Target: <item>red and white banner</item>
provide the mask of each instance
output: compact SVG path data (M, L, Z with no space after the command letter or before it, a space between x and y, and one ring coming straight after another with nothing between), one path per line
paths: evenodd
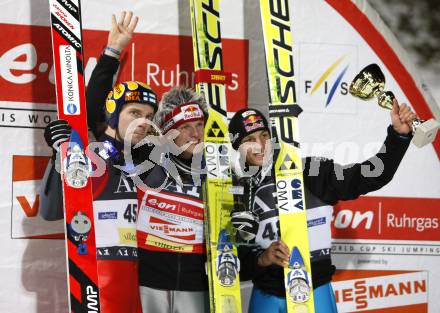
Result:
M335 294L335 298L340 312L353 312L386 313L396 312L403 313L411 313L415 312L420 313L428 312L428 273L424 271L359 271L345 270L337 273L334 278L333 286Z
M40 103L55 103L55 94L53 72L53 63L50 42L50 28L43 26L11 24L0 24L0 30L6 34L17 34L0 46L0 53L2 57L0 88L5 91L0 94L0 101L12 101ZM121 69L118 75L118 81L137 80L146 82L159 94L176 85L194 86L195 75L193 71L192 50L192 40L190 36L163 34L138 33L133 36L132 43L121 57ZM247 96L248 68L246 60L248 56L248 41L244 40L224 38L223 43L224 63L225 71L231 72L232 82L227 88L227 96L230 100L233 109L237 110L247 105ZM99 56L105 47L107 40L108 31L101 31L84 29L83 34L84 44L86 84Z

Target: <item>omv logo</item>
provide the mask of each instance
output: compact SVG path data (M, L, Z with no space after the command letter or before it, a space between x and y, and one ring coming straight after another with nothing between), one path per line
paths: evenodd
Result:
M350 65L343 61L346 59L347 55L344 55L338 59L326 69L323 72L316 82L309 80L305 80L305 93L312 95L318 92L318 91L323 92L326 96L325 107L328 107L338 90L342 95L346 95L348 92L348 82L342 81Z

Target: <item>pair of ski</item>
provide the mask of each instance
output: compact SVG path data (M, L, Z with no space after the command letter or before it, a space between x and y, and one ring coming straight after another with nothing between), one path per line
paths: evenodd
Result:
M49 0L58 110L58 118L67 120L73 129L71 139L67 147L63 146L61 155L65 218L66 250L68 266L69 310L76 313L89 312L100 312L93 214L93 199L90 180L88 176L90 165L84 151L88 143L84 85L80 0ZM205 184L206 222L205 233L207 245L207 271L209 279L211 312L241 312L240 284L238 275L239 264L230 221L230 214L233 207L233 197L230 191L232 183L229 161L231 147L228 134L227 111L225 90L229 75L223 72L219 0L190 0L195 69L198 80L196 89L204 94L209 107L209 116L205 129L205 154L207 173ZM300 284L305 276L310 284L311 278L305 205L303 195L301 163L296 119L300 109L296 104L288 1L260 0L270 97L269 112L273 136L279 144L274 160L281 233L281 237L293 251L289 269L285 269L288 312L313 312L313 293L310 287L310 294L304 294Z
M207 244L207 269L209 280L211 312L233 313L241 311L240 283L238 274L239 264L230 221L230 216L233 206L232 184L230 162L230 152L232 148L228 134L227 103L225 93L225 79L228 75L223 72L220 23L219 0L190 0L195 71L197 77L204 76L197 80L196 91L204 93L209 109L209 116L205 126L205 157L207 172L204 191L206 208L205 227L205 237ZM261 0L260 5L263 29L269 92L269 113L272 135L278 145L274 155L275 176L277 189L277 199L280 222L281 239L287 244L291 252L289 267L284 269L288 313L314 313L313 290L311 283L311 268L302 172L302 164L299 144L298 123L297 119L302 110L296 103L293 55L290 15L288 0ZM207 73L212 76L198 75Z

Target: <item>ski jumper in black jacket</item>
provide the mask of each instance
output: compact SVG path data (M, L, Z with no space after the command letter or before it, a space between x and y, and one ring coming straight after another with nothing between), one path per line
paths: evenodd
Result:
M380 151L373 157L361 163L342 166L329 159L313 157L304 158L304 181L311 260L313 287L316 288L330 282L336 269L331 260L331 225L333 206L340 200L348 200L355 199L361 195L380 189L390 181L395 173L409 145L412 138L400 135L389 126L384 144ZM258 266L257 261L259 254L273 242L279 240L279 222L276 204L274 177L273 173L268 176L261 177L262 170L252 177L236 178L239 184L244 186L244 194L238 196L237 202L244 205L251 204L250 210L258 216L260 222L256 238L249 243L252 247L240 246L239 255L242 265L240 275L241 279L246 280L251 279L256 287L267 293L281 297L285 296L283 268L274 265L266 267Z
M149 312L165 313L182 312L209 312L208 279L205 268L206 256L204 236L204 207L201 184L203 178L200 171L201 151L195 152L194 143L202 144L204 123L207 115L207 108L203 97L189 88L175 87L163 94L154 122L160 127L165 140L164 151L169 151L143 179L143 183L152 189L143 190L139 185L139 212L137 224L137 233L139 253L140 286L143 310ZM192 166L193 158L200 165L196 168ZM172 131L177 132L177 137L172 136ZM174 151L175 148L182 148L182 151ZM191 141L188 147L183 146Z

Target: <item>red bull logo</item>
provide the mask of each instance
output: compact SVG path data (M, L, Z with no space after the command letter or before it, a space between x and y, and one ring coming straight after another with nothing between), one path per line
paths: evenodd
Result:
M246 131L249 132L257 129L264 128L264 126L261 116L251 115L244 120L245 128Z
M201 118L203 117L203 113L199 107L194 105L188 105L182 107L182 111L184 115L184 120Z
M249 124L253 124L262 120L261 117L253 115L249 116L249 117L245 119L244 124L245 122L245 125Z

